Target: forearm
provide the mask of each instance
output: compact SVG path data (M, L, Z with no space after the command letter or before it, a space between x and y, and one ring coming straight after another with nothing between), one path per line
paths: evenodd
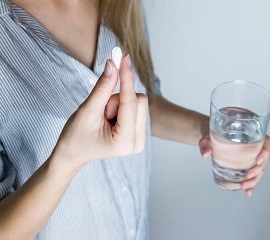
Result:
M154 136L162 138L169 140L176 141L188 144L197 145L200 139L209 132L209 117L200 113L178 106L168 101L160 96L156 96L151 99L150 106L152 133Z
M20 240L31 239L43 226L47 221L57 206L71 181L79 169L78 168L63 166L52 157L39 168L25 184L12 194L3 199L0 203L0 239L11 240L15 239Z

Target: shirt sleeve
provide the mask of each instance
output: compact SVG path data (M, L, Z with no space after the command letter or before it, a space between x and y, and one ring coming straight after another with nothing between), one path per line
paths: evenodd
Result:
M1 144L1 141L0 144L0 199L1 199L6 196L9 192L13 192L14 190L13 186L15 181L16 175L15 169L13 165L8 158L8 157L5 150Z

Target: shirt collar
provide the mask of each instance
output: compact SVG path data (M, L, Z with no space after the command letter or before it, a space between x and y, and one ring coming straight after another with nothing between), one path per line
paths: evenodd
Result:
M2 1L6 1L7 4L11 15L16 22L22 27L32 34L33 37L41 39L43 42L53 47L59 49L57 50L66 51L63 48L49 33L34 17L23 9L16 5L9 2L8 0L4 0Z
M11 13L10 6L9 2L6 0L0 0L0 16L2 15L9 14Z
M69 55L69 52L51 36L49 32L30 14L15 4L12 3L8 0L0 0L0 14L8 14L22 27L31 33L32 37L40 39L46 44L59 50ZM115 46L120 46L119 42L115 36L110 29L105 26L104 23L100 23L100 26L98 39L95 59L94 62L93 70L91 70L92 74L94 75L93 79L93 83L95 83L98 77L102 74L106 61L110 57L111 49Z

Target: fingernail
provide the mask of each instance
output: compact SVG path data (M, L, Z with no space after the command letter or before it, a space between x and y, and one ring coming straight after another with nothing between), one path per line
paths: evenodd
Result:
M104 71L104 73L106 77L110 77L112 73L112 65L111 64L107 59Z
M261 165L264 161L264 159L265 158L261 157L257 160L257 165Z
M130 55L129 54L126 56L127 60L127 64L130 69L132 65Z
M252 191L247 191L246 193L248 197L252 197Z
M202 156L202 158L207 158L208 157L206 153L203 153Z

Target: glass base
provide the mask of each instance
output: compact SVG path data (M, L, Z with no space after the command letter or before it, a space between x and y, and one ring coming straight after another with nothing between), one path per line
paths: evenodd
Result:
M236 190L240 190L241 188L241 184L246 178L246 176L248 169L232 169L223 167L219 165L213 160L212 161L212 167L214 179L217 185L224 189L235 191Z
M220 188L228 190L233 191L241 190L241 183L230 182L223 180L225 179L220 179L220 177L219 177L213 173L214 177L214 180L215 182Z

